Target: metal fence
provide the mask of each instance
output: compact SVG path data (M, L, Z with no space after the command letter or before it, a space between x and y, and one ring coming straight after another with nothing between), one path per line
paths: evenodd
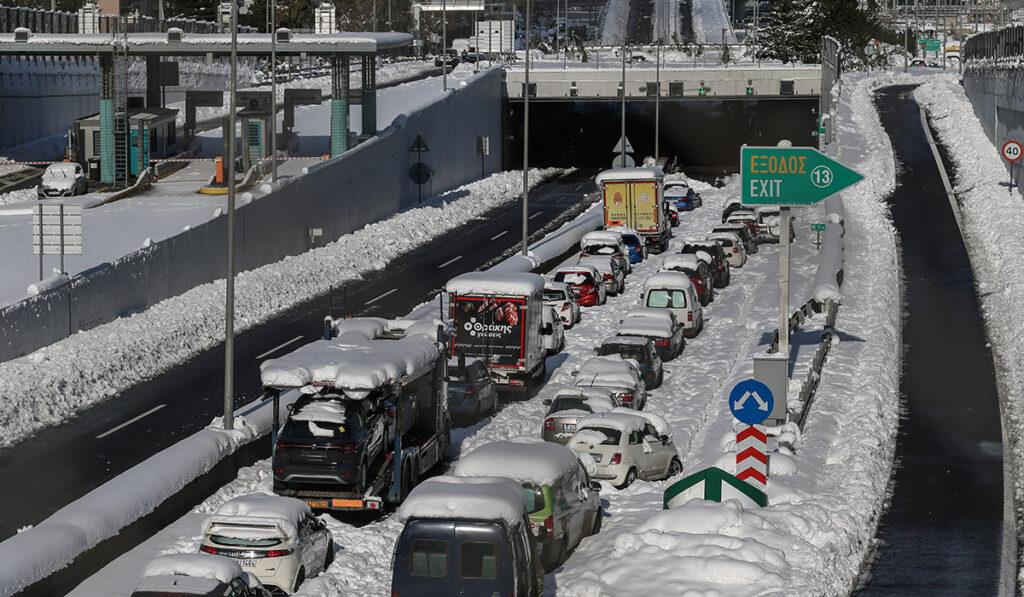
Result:
M996 60L1004 58L1024 58L1024 26L1016 25L970 36L965 43L963 49L965 61L965 66L970 67L972 62L990 60Z
M831 93L834 86L841 76L841 64L840 60L841 46L837 40L829 36L823 36L821 51L821 73L820 114L831 114L833 106Z
M23 7L0 6L0 33L13 33L16 28L23 27L37 33L78 33L78 14L74 12L53 11ZM99 33L122 32L124 26L129 33L150 32L166 32L168 28L174 27L182 29L186 33L219 33L219 25L213 22L182 18L173 18L161 20L146 16L125 16L100 14L99 19ZM240 26L239 31L245 33L258 32L254 27Z

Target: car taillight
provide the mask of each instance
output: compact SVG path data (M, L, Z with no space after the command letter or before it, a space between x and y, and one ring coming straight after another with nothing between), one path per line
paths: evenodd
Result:
M508 385L513 386L519 386L523 385L523 381L518 379L509 379Z
M657 340L654 342L655 346L662 347L668 346L669 344L669 340L667 339L660 339L662 340Z
M554 431L554 420L551 418L547 418L544 423L544 429L547 431Z
M613 465L617 465L621 463L621 453L615 453L609 462L609 464Z
M693 312L691 311L687 313L687 320L691 322L693 321Z
M738 247L733 247L733 250L732 248L733 253L738 253Z
M286 448L287 446L284 442L280 441L277 441L275 445L275 450L282 450Z
M274 557L281 557L292 554L293 550L291 549L284 549L282 550L271 550L264 553L262 557L267 557L267 558ZM257 558L262 556L259 556L257 551Z
M553 516L550 515L544 519L544 527L546 534L550 536L554 534L553 526L554 526Z
M356 448L355 444L342 444L336 448L340 450L345 453L352 453L356 452Z
M613 275L608 273L603 274L603 276L604 279L612 279L613 277Z
M616 396L621 402L626 403L630 403L633 401L634 397L633 393L618 393Z
M210 546L202 545L200 547L200 551L207 553L217 555L219 551L215 548Z
M470 386L464 391L463 396L465 399L469 399L473 397L475 393L474 387Z

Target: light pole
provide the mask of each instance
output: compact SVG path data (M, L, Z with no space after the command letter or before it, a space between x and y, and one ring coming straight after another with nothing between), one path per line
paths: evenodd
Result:
M660 123L660 52L661 42L659 38L656 48L656 88L655 111L655 153L654 157L656 165L659 157Z
M228 194L227 217L227 238L225 324L224 410L223 427L227 430L233 429L234 321L234 228L235 194L235 138L237 71L237 2L231 2L230 27L231 31L229 113L228 118L228 130L224 132L228 137L227 160Z
M278 180L276 151L277 149L277 138L276 115L277 110L276 89L276 33L275 28L276 20L275 9L276 11L275 0L270 0L269 4L270 12L271 63L271 116L270 120L271 142L271 175L272 183L276 184Z
M529 142L529 106L530 84L529 74L530 70L530 0L526 0L525 25L525 76L524 99L524 147L523 170L523 194L522 217L522 256L528 256L528 200ZM514 49L514 38L513 40L513 51Z
M442 46L441 51L443 92L447 90L447 59L446 24L446 0L442 0Z
M623 35L621 50L621 120L620 157L620 167L625 169L626 165L626 106L626 84L625 67L626 63L625 42L625 35Z

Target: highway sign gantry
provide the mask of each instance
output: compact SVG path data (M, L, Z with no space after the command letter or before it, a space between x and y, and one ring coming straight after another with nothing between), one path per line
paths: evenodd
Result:
M864 176L825 155L816 149L803 147L752 147L746 146L741 148L741 197L743 205L812 205L862 180Z
M729 396L729 408L733 415L740 421L749 425L756 425L762 423L772 411L774 406L774 397L770 388L764 383L754 379L747 379L736 384Z

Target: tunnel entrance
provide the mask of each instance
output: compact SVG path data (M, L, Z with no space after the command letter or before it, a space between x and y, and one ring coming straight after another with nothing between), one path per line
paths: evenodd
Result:
M710 177L739 172L739 149L741 145L775 145L780 139L788 139L796 146L817 146L817 139L811 134L817 125L818 97L797 98L733 99L662 99L660 109L660 131L659 152L670 165L678 165L691 175ZM614 156L613 150L621 134L621 100L572 100L530 99L530 167L569 167L610 168ZM626 135L635 150L633 156L639 166L644 156L654 154L655 101L651 100L628 100L626 111ZM523 154L523 101L508 99L504 109L504 169L521 169Z

